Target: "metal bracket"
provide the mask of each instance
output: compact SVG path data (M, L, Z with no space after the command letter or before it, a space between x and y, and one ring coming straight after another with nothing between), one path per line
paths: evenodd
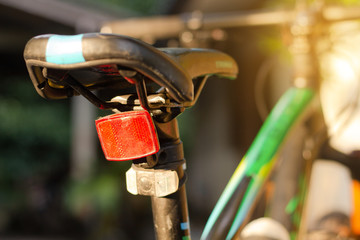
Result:
M185 181L185 176L180 180L177 172L178 164L173 164L171 169L146 169L136 166L134 163L126 173L126 179L127 189L131 194L138 195L151 196L160 197L164 197L173 193L176 192ZM183 164L183 160L179 163Z

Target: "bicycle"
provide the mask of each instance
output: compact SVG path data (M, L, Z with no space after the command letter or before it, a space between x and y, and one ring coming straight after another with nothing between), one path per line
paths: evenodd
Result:
M215 29L217 31L228 28L261 26L284 24L289 24L287 42L290 38L293 42L290 47L293 48L292 54L295 59L295 75L293 85L300 89L309 83L315 86L308 86L317 94L322 83L320 80L318 63L322 61L318 59L319 51L316 45L319 41L316 37L324 39L328 36L327 29L334 22L358 19L358 8L344 8L333 6L326 6L324 1L314 1L312 5L308 5L305 1L297 1L297 9L294 11L261 11L230 13L202 14L198 12L176 16L172 16L168 18L172 26L171 31L166 32L167 34L155 31L152 38L160 37L159 38L165 37L170 38L185 32L192 34L195 43L198 37L201 41L205 40L200 36L206 36L211 39L211 34L205 32L210 32ZM307 128L310 133L319 132L319 139L315 140L305 136L301 136L301 138L307 138L304 153L309 162L315 156L317 151L321 151L320 155L324 156L328 159L335 159L347 166L331 166L339 171L339 175L347 175L341 180L346 182L342 188L345 189L345 194L349 195L349 191L348 187L351 185L348 168L352 170L353 178L358 178L358 174L355 169L358 168L356 157L354 157L335 151L329 147L328 139L334 134L331 129L329 134L325 133L324 129L317 127L317 130ZM149 23L153 20L155 24L162 21L158 18L153 19L144 19L139 21L132 19L126 21L112 22L107 24L103 27L103 31L110 31L114 32L125 31L132 26L130 33L139 38L153 34L149 32L136 31L134 26L142 21ZM230 197L226 198L226 189L225 190L210 218L203 234L204 239L210 236L217 236L212 233L214 226L223 224L221 223L216 223L216 218L221 216L219 209L226 207L224 202L229 201ZM230 236L234 236L236 230L243 227L248 212L245 205L239 212L240 215L238 221L242 223L234 224ZM237 187L240 188L242 180L246 182L243 169L239 166L237 170L239 174L238 179ZM318 124L322 125L329 124L329 119L324 120L321 113L313 123L314 126ZM243 199L238 201L242 203L254 204L256 193L246 201ZM284 223L284 216L277 216L285 226L291 224L291 220L287 219ZM276 202L271 205L281 205L280 210L290 205L289 200L283 204ZM351 211L349 209L349 197L346 200L348 206L343 208L348 218ZM242 161L245 162L242 167L250 162L256 159L247 160L246 155ZM304 122L304 118L295 116L296 122ZM354 144L347 144L352 146L345 147L341 146L342 149L351 150ZM233 208L229 207L229 213L234 219ZM324 168L330 167L318 160L315 165L324 164ZM299 228L291 228L291 225L287 230L296 232ZM305 100L303 107L308 111L309 107ZM297 196L291 200L298 200L305 197L303 193L303 197ZM307 177L305 183L309 181L309 169L306 172ZM258 151L250 149L248 155ZM282 140L278 143L289 142L289 139ZM227 192L231 196L235 196L228 192L234 191L235 187ZM339 115L346 110L340 108ZM322 150L319 142L324 142ZM307 168L311 168L312 163L308 163ZM217 238L226 238L222 235L218 235ZM352 60L350 56L346 56L347 60ZM249 187L248 190L250 192L255 189ZM313 146L315 141L320 146ZM255 147L257 139L251 147ZM293 208L292 213L294 216L296 213ZM295 178L297 182L304 182L299 180ZM313 221L308 226L314 225ZM305 187L301 186L301 192ZM298 167L304 167L300 165L295 165ZM270 166L270 159L267 160ZM273 130L273 126L268 129ZM259 133L258 138L260 138L261 133ZM324 26L324 29L318 29ZM182 43L188 43L186 40ZM264 148L259 147L262 151ZM236 177L233 175L232 180ZM350 104L355 108L354 104ZM225 201L221 202L225 197ZM303 212L299 209L299 213ZM348 221L345 225L349 225Z
M47 35L36 37L29 41L25 49L24 54L29 73L37 92L45 98L54 99L66 98L75 94L81 94L100 109L114 109L121 113L98 119L96 124L106 158L115 161L134 160L132 167L126 174L128 190L133 193L151 196L157 238L163 239L176 239L189 236L189 229L185 188L184 157L177 127L176 117L186 108L194 105L208 77L215 75L232 78L238 73L236 63L227 55L217 51L202 49L157 49L132 38L119 35L99 34L94 33L71 36ZM89 90L104 88L118 88L120 94L109 101L101 100ZM121 141L117 134L124 136Z
M128 117L136 119L147 128L146 132L153 136L155 131L151 124L152 120L145 109L152 113L161 147L152 140L146 154L150 155L145 158L143 153L136 157L142 160L136 160L127 174L129 191L135 194L152 195L155 226L158 238L170 239L189 236L189 230L184 188L183 186L178 194L165 197L169 192L162 192L163 188L149 182L148 178L162 178L164 174L172 180L161 181L157 183L165 182L170 192L177 191L177 187L182 186L186 176L183 171L183 155L174 117L195 103L205 82L206 78L196 82L194 98L189 90L189 85L183 85L175 79L182 79L180 72L168 82L150 71L139 67L144 60L149 64L149 59L138 58L136 64L127 61L119 74L112 62L93 61L97 67L82 72L77 70L78 65L82 68L96 66L86 64L88 57L80 58L83 50L79 50L80 39L92 38L90 34L68 37L53 37L55 43L49 49L53 50L66 42L77 47L74 56L66 55L65 60L60 60L61 53L53 53L56 60L48 60L44 57L48 36L37 38L28 43L25 53L25 57L31 78L39 94L47 98L66 98L77 92L102 109L111 108L126 110L140 110L138 115ZM307 138L305 149L307 153L307 164L304 168L305 177L304 182L308 182L313 159L327 137L323 116L319 108L317 93L320 84L319 80L317 52L311 42L318 33L317 25L310 21L324 11L320 8L314 14L307 11L307 7L299 4L297 20L293 26L296 30L294 36L294 55L296 68L294 82L295 87L290 89L273 109L254 142L235 172L209 219L204 231L202 238L223 238L230 239L238 236L248 220L250 210L254 205L265 182L269 177L277 161L276 154L293 124L298 121L306 122L311 137ZM116 80L120 75L126 80L120 88L124 90L135 85L132 95L116 98L109 102L101 101L88 90L100 87L107 87L111 84L119 84ZM232 59L218 52L204 52L205 53L226 59L220 65L224 72L211 72L197 71L194 76L217 74L221 76L234 77L236 72L236 65ZM201 68L198 61L192 58L201 53L180 49L162 49L165 53L173 57L176 56L179 64L188 53L193 60L191 64ZM169 222L178 229L161 232L160 222L165 226L164 214L157 211L167 211L171 209L177 209ZM160 86L157 91L149 90L151 84L138 77L137 71L144 73ZM100 125L120 121L116 115L97 121L100 138L102 134ZM158 164L167 165L166 158L170 158L170 173L158 173L150 168L158 169ZM176 74L177 70L168 63L168 58L158 60ZM304 195L306 190L300 189L297 203L306 203ZM91 81L81 80L81 84L73 78L86 73ZM102 140L105 155L116 151L105 147L107 140ZM223 27L234 19L223 17L221 23ZM341 20L345 17L331 18L331 14L323 17L331 21ZM294 204L292 211L303 212L301 206ZM114 42L117 37L112 35L99 35L104 39L113 37ZM112 43L108 53L120 46ZM149 93L158 95L153 98L147 98ZM134 124L129 129L137 129L139 124ZM288 15L279 22L288 21ZM159 55L150 54L145 56L159 57ZM233 210L241 203L238 212ZM185 213L179 214L179 209L183 209ZM115 64L125 64L122 60ZM138 151L146 149L142 145ZM208 59L201 58L204 64ZM169 199L176 195L177 200ZM93 42L99 43L95 36ZM162 144L162 139L168 142ZM296 233L300 227L295 227ZM147 46L146 50L153 49ZM270 24L262 22L257 24Z

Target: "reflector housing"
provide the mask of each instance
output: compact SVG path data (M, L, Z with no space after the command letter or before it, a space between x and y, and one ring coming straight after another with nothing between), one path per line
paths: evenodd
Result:
M133 111L120 113L107 116L99 119L95 121L97 132L106 160L119 161L132 160L151 155L159 151L159 144L152 119L149 113L145 111Z

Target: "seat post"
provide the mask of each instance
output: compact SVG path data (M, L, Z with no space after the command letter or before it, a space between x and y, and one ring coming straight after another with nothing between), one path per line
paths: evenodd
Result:
M153 217L156 239L162 240L169 239L184 239L182 240L188 239L190 240L190 230L188 212L186 193L185 186L184 184L178 191L172 194L165 197L151 197Z
M129 192L134 193L131 189L135 189L136 194L150 196L151 198L153 217L156 239L161 240L186 240L191 239L189 221L187 201L185 186L186 175L185 172L185 161L182 143L180 140L177 120L174 119L166 123L155 122L155 124L160 144L160 151L154 156L147 157L147 164L138 164L134 163L131 168L127 173L127 187Z
M179 133L177 119L173 119L172 121L165 123L155 123L160 143L159 165L155 168L165 170L170 167L168 166L173 164L175 165L179 180L179 189L174 193L164 197L160 197L152 196L151 198L154 224L157 239L190 239L190 231L189 222L187 201L185 185L185 162L182 143L181 144ZM161 150L167 148L176 150L164 154Z

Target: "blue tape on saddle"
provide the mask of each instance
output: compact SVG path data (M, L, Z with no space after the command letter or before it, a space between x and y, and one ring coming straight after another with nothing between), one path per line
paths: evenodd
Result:
M181 230L184 230L182 231L189 229L189 223L187 222L183 222L179 225L181 226Z
M46 61L50 63L61 64L71 64L85 62L85 60L82 51L82 41L83 33L78 35L66 36L58 35L54 35L50 37L47 44L46 53Z

